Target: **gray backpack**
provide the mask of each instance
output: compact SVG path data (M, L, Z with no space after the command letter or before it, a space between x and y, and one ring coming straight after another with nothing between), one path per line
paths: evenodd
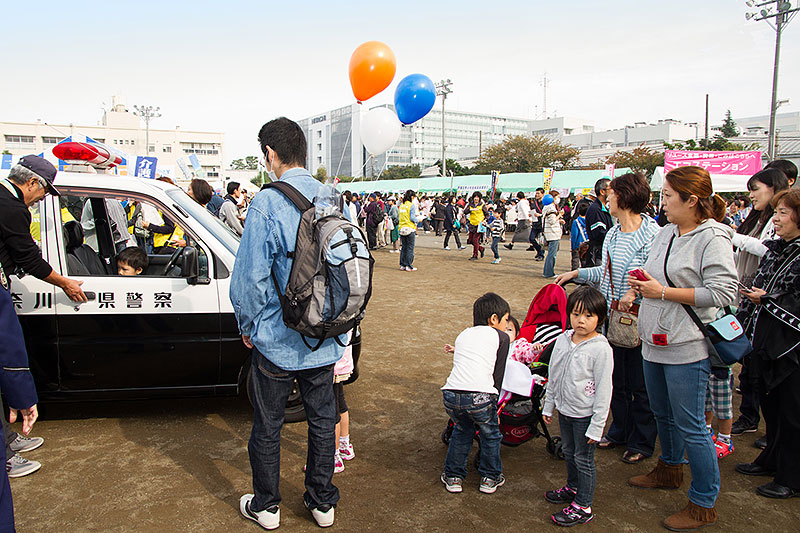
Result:
M272 278L281 301L284 323L301 334L306 345L313 351L317 350L325 340L332 337L341 345L338 336L355 328L363 318L368 301L371 296L374 259L369 252L365 235L359 227L352 223L337 210L330 211L324 216L318 218L317 207L293 186L283 181L276 181L265 186L281 192L301 211L301 218L297 234L295 250L286 254L293 261L286 290L281 289L273 271ZM315 347L307 341L306 337L317 340Z

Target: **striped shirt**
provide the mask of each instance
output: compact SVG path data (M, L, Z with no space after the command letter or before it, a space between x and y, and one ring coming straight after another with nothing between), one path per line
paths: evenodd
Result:
M491 232L491 236L499 238L502 237L504 230L504 224L501 218L495 216L491 223L489 225Z
M612 300L619 300L630 288L628 284L628 273L632 270L642 267L648 258L654 236L660 229L657 223L646 215L642 215L642 223L638 230L634 232L626 233L621 231L618 224L608 231L605 237L602 248L602 262L599 266L579 269L578 279L585 280L597 285L605 297L609 306ZM615 294L612 294L611 279L607 271L609 254L611 258L611 265Z

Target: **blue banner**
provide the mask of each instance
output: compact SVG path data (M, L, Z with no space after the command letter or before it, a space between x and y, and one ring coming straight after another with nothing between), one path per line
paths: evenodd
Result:
M151 157L137 156L136 165L135 176L150 179L156 179L157 157Z
M199 171L201 168L201 166L196 154L190 154L189 156L189 160L191 164L195 171Z
M11 169L12 154L2 154L2 159L0 162L0 169Z

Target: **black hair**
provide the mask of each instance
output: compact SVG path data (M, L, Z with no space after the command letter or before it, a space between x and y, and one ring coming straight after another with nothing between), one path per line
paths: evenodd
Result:
M567 298L567 310L568 316L572 314L573 310L578 309L578 311L585 311L598 317L597 327L597 331L600 332L607 316L607 303L605 298L601 292L597 289L588 285L584 285L574 290Z
M478 199L482 199L482 194L478 191L474 191L470 198L470 200L474 199L476 196Z
M773 161L766 165L765 169L772 168L780 170L786 175L787 179L793 181L797 179L798 173L798 167L791 161L783 159L778 159Z
M508 321L513 325L518 337L520 330L520 325L517 319L513 316L509 315ZM511 339L512 343L515 339Z
M408 202L412 201L413 197L416 195L414 191L409 189L404 193L403 202Z
M117 255L117 263L123 263L129 266L135 270L141 269L142 271L146 270L149 263L148 257L145 251L138 247L133 246L121 250Z
M588 210L590 204L586 202L580 201L577 206L577 212L579 216L585 216Z
M298 124L285 117L279 117L264 124L257 135L261 151L268 159L267 145L275 152L282 163L289 165L305 166L307 147L307 142L304 133Z
M229 182L226 189L228 194L232 195L234 191L238 189L240 187L240 183L238 182L233 181Z
M535 192L540 192L544 193L545 192L544 188L540 187L538 188L536 188Z
M637 171L624 174L615 178L610 182L610 186L616 195L618 207L623 210L627 209L636 214L641 214L647 206L651 197L651 189L643 175Z
M789 188L788 179L786 175L783 171L776 168L765 168L753 175L747 182L747 188L751 191L755 189L755 182L759 182L773 189L773 194ZM738 233L748 235L752 233L760 233L774 213L773 207L769 203L762 212L753 208L737 230Z
M489 292L478 298L473 305L473 326L488 325L491 317L495 315L501 320L506 313L510 314L510 306L504 299L495 293Z
M520 199L524 199L525 197L525 195L523 191L518 191L516 195L517 198Z
M610 182L610 181L612 181L607 178L602 178L598 180L597 180L594 186L594 189L595 195L598 199L600 196L600 191L606 188Z
M192 192L195 201L204 206L210 201L214 194L214 190L208 182L199 178L193 178L189 186Z

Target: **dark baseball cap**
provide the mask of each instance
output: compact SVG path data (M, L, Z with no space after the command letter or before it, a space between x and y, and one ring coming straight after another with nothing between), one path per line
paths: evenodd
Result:
M58 196L60 195L58 191L53 185L57 170L53 164L41 157L34 155L26 155L19 160L18 164L26 168L45 180L47 184L47 190L51 195Z

